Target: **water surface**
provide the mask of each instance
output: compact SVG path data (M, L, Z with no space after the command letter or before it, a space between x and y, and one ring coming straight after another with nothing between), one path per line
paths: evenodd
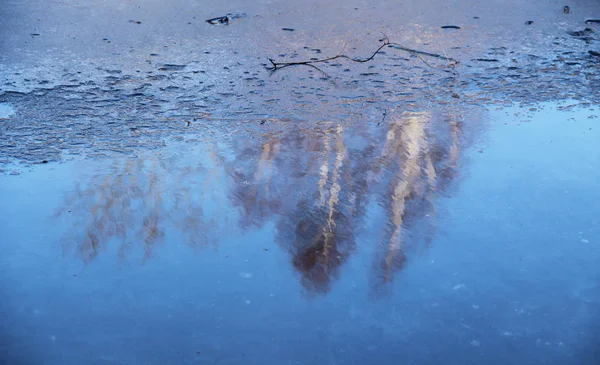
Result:
M396 112L382 122L348 123L275 118L265 123L239 121L216 125L165 140L163 146L131 152L107 151L86 158L6 169L20 174L0 176L0 232L1 347L6 364L215 364L395 363L494 364L593 364L598 357L600 228L598 211L600 168L598 109L547 103L531 108L510 107L471 112L445 109Z

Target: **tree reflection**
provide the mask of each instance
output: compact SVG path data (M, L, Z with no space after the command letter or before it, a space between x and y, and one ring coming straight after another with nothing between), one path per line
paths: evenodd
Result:
M292 262L294 266L302 275L302 284L309 290L320 292L326 292L330 287L332 279L338 275L340 266L344 263L354 249L355 245L355 237L348 213L341 204L342 182L342 176L347 160L347 154L342 126L339 125L323 137L323 151L318 172L318 183L314 185L315 191L311 191L311 185L304 185L301 189L308 189L289 213L280 216L277 226L279 243L292 255ZM307 153L301 150L297 153Z
M343 265L356 248L356 240L367 219L367 205L374 200L385 210L386 222L383 228L382 243L378 248L373 271L373 283L376 288L392 280L394 274L405 265L407 258L406 247L428 246L433 236L436 197L454 179L461 138L461 125L451 120L433 125L431 113L406 113L392 121L385 130L371 126L353 126L350 132L344 130L343 124L317 130L291 130L275 137L267 136L262 142L262 148L250 148L245 141L243 151L263 151L254 164L241 164L249 169L245 174L236 168L235 176L258 176L250 186L237 185L231 195L233 204L244 208L242 215L245 222L252 218L259 226L271 218L276 221L278 243L291 255L291 262L300 274L303 286L312 292L327 292ZM253 160L252 153L242 153L244 160ZM264 174L265 166L276 173ZM273 191L272 186L280 187L278 192Z
M378 162L385 169L377 168L376 179L386 180L387 188L379 191L386 191L386 195L380 195L379 200L385 209L388 221L384 231L384 244L376 264L375 284L379 285L391 281L394 273L402 268L406 262L406 246L420 244L429 246L434 229L435 200L438 193L447 187L455 172L460 140L460 125L452 122L436 126L436 130L431 129L429 113L408 114L404 119L395 120L389 127L386 138L386 143ZM387 171L389 176L385 177L382 171Z
M311 293L327 293L340 274L340 270L356 250L358 242L378 241L373 259L372 282L375 289L383 288L406 263L413 251L429 246L435 230L435 200L456 178L462 138L462 126L451 114L440 116L427 112L398 114L386 127L372 124L326 123L311 125L298 122L260 135L253 130L253 138L234 138L227 144L222 140L199 143L194 154L165 156L149 154L140 158L113 163L105 174L94 179L95 184L76 188L64 208L82 213L64 247L76 251L87 263L114 242L121 257L125 257L134 249L142 247L146 260L153 254L155 246L163 242L169 228L174 226L190 246L202 246L216 242L216 237L234 225L243 230L262 228L269 222L275 227L277 244L289 254L291 264L299 274L302 285Z
M216 228L220 222L216 217L220 213L206 214L206 201L222 203L223 199L211 194L216 186L222 184L223 177L218 168L221 164L220 158L214 150L214 145L209 144L202 151L203 160L197 161L191 160L182 165L180 156L175 155L168 158L157 154L147 153L134 158L114 161L100 173L86 180L88 184L78 183L68 195L62 208L54 214L58 218L68 219L73 222L73 228L68 231L63 238L63 252L67 254L73 252L86 263L90 262L102 252L116 248L117 253L122 259L132 255L134 250L141 249L144 260L150 259L156 246L164 242L168 227L176 227L184 242L193 247L214 244L216 239L209 228ZM197 175L205 178L199 183L196 179Z

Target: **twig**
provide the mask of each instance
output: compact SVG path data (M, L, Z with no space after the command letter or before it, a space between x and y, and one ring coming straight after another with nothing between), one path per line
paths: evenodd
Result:
M396 43L390 42L388 37L382 33L385 37L379 41L384 42L367 58L353 58L343 53L346 47L345 45L341 52L334 56L322 59L293 62L277 62L270 58L267 59L272 63L272 67L267 67L270 71L275 71L286 67L300 65L305 65L314 67L313 63L322 63L342 58L347 59L353 62L364 63L372 60L384 47L390 47L408 52L417 56L427 65L434 68L426 62L419 55L442 59L456 64L458 62L452 58L428 52L408 48Z
M320 72L325 78L328 81L334 86L337 87L337 85L335 81L331 78L332 77L320 68L312 64L305 65L313 68ZM270 72L271 75L277 70L275 69L271 69Z
M339 58L343 58L348 59L354 62L364 63L369 61L373 59L376 54L383 48L389 45L389 43L384 43L369 57L365 59L355 58L350 57L344 54L339 54L335 56L323 59L305 61L295 62L275 62L273 59L269 58L269 60L273 66L272 69L274 70L283 68L295 65L311 65L315 63L319 63L331 61Z
M309 66L315 69L325 76L326 78L330 78L330 76L324 71L320 68L312 64L306 64L306 66Z
M387 109L384 109L383 114L382 120L376 125L378 126L385 121L385 119L387 115Z
M413 49L405 47L399 44L395 43L389 43L389 46L393 48L401 50L417 55L422 55L445 60L449 61L456 62L453 58L447 57L441 55Z
M418 54L415 55L426 65L431 68L436 69L436 67L432 66L428 63ZM441 71L449 72L451 71L443 70Z
M460 327L461 326L468 329L472 331L475 331L473 328L463 323L460 323Z

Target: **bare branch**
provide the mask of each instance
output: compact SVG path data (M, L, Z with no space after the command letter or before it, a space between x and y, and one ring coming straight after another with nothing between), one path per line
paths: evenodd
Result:
M452 58L438 54L421 51L405 47L397 43L390 42L386 34L382 33L384 37L379 41L383 43L367 58L354 58L345 54L346 44L340 53L335 56L322 59L317 59L305 61L289 62L277 62L270 58L268 59L271 63L273 67L267 67L270 71L275 71L286 67L300 65L305 65L313 67L315 63L321 63L343 58L352 61L352 62L363 63L370 61L385 47L390 47L404 51L415 55L428 66L434 68L439 69L428 64L421 56L426 56L440 59L448 61L451 65L455 65L459 62Z

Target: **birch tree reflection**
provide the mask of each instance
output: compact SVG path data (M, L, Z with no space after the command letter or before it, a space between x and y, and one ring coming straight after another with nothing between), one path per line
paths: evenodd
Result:
M432 115L425 112L404 114L396 118L384 129L371 125L356 125L346 127L341 123L323 129L292 129L275 136L265 136L260 146L252 148L250 140L243 143L242 151L262 151L259 156L246 153L238 154L245 169L235 167L233 174L238 180L231 195L233 204L242 207L242 221L260 226L272 218L276 223L278 244L291 255L291 262L300 274L302 285L311 292L327 292L338 275L341 267L356 249L356 240L367 219L367 205L375 201L385 212L386 220L381 235L384 241L378 246L374 264L372 283L377 288L392 280L394 274L406 264L408 248L429 245L434 233L435 199L454 179L461 143L461 124L449 117L442 123L431 123ZM241 180L253 182L246 185L238 184Z
M386 211L388 221L384 231L384 241L375 264L375 285L391 281L394 273L402 268L407 261L406 252L407 245L429 245L435 230L435 200L438 194L446 188L455 175L461 134L460 124L451 120L434 126L430 124L431 115L427 113L407 114L403 119L394 120L389 126L384 147L377 162L381 167L375 169L374 180L383 183L386 187L380 187L382 194L376 192L379 201Z
M242 230L262 229L268 223L275 228L276 244L287 253L302 285L311 293L326 293L332 288L343 266L361 245L372 245L365 252L373 252L371 282L374 288L383 288L410 259L412 253L429 246L435 231L436 200L457 177L457 165L464 140L462 126L451 113L443 115L422 112L400 114L390 119L387 125L338 123L305 123L298 121L279 127L249 130L250 138L226 138L216 133L212 140L195 142L183 153L147 154L114 162L106 171L74 189L58 216L73 220L73 228L64 239L65 251L74 251L87 263L103 252L113 248L123 258L137 250L143 252L144 259L149 259L168 234L178 238L169 242L184 242L192 247L216 246L219 238L235 228Z
M67 219L72 222L72 228L68 230L62 240L63 254L73 253L87 263L94 260L101 252L115 250L122 259L141 252L144 260L150 259L157 246L163 243L168 229L177 232L183 242L193 247L215 245L218 238L215 232L226 220L220 210L225 200L223 187L224 173L221 168L223 162L214 143L209 142L192 151L188 152L183 160L179 154L166 156L149 152L135 158L117 159L99 173L78 183L68 195L63 206L54 216L60 219Z

